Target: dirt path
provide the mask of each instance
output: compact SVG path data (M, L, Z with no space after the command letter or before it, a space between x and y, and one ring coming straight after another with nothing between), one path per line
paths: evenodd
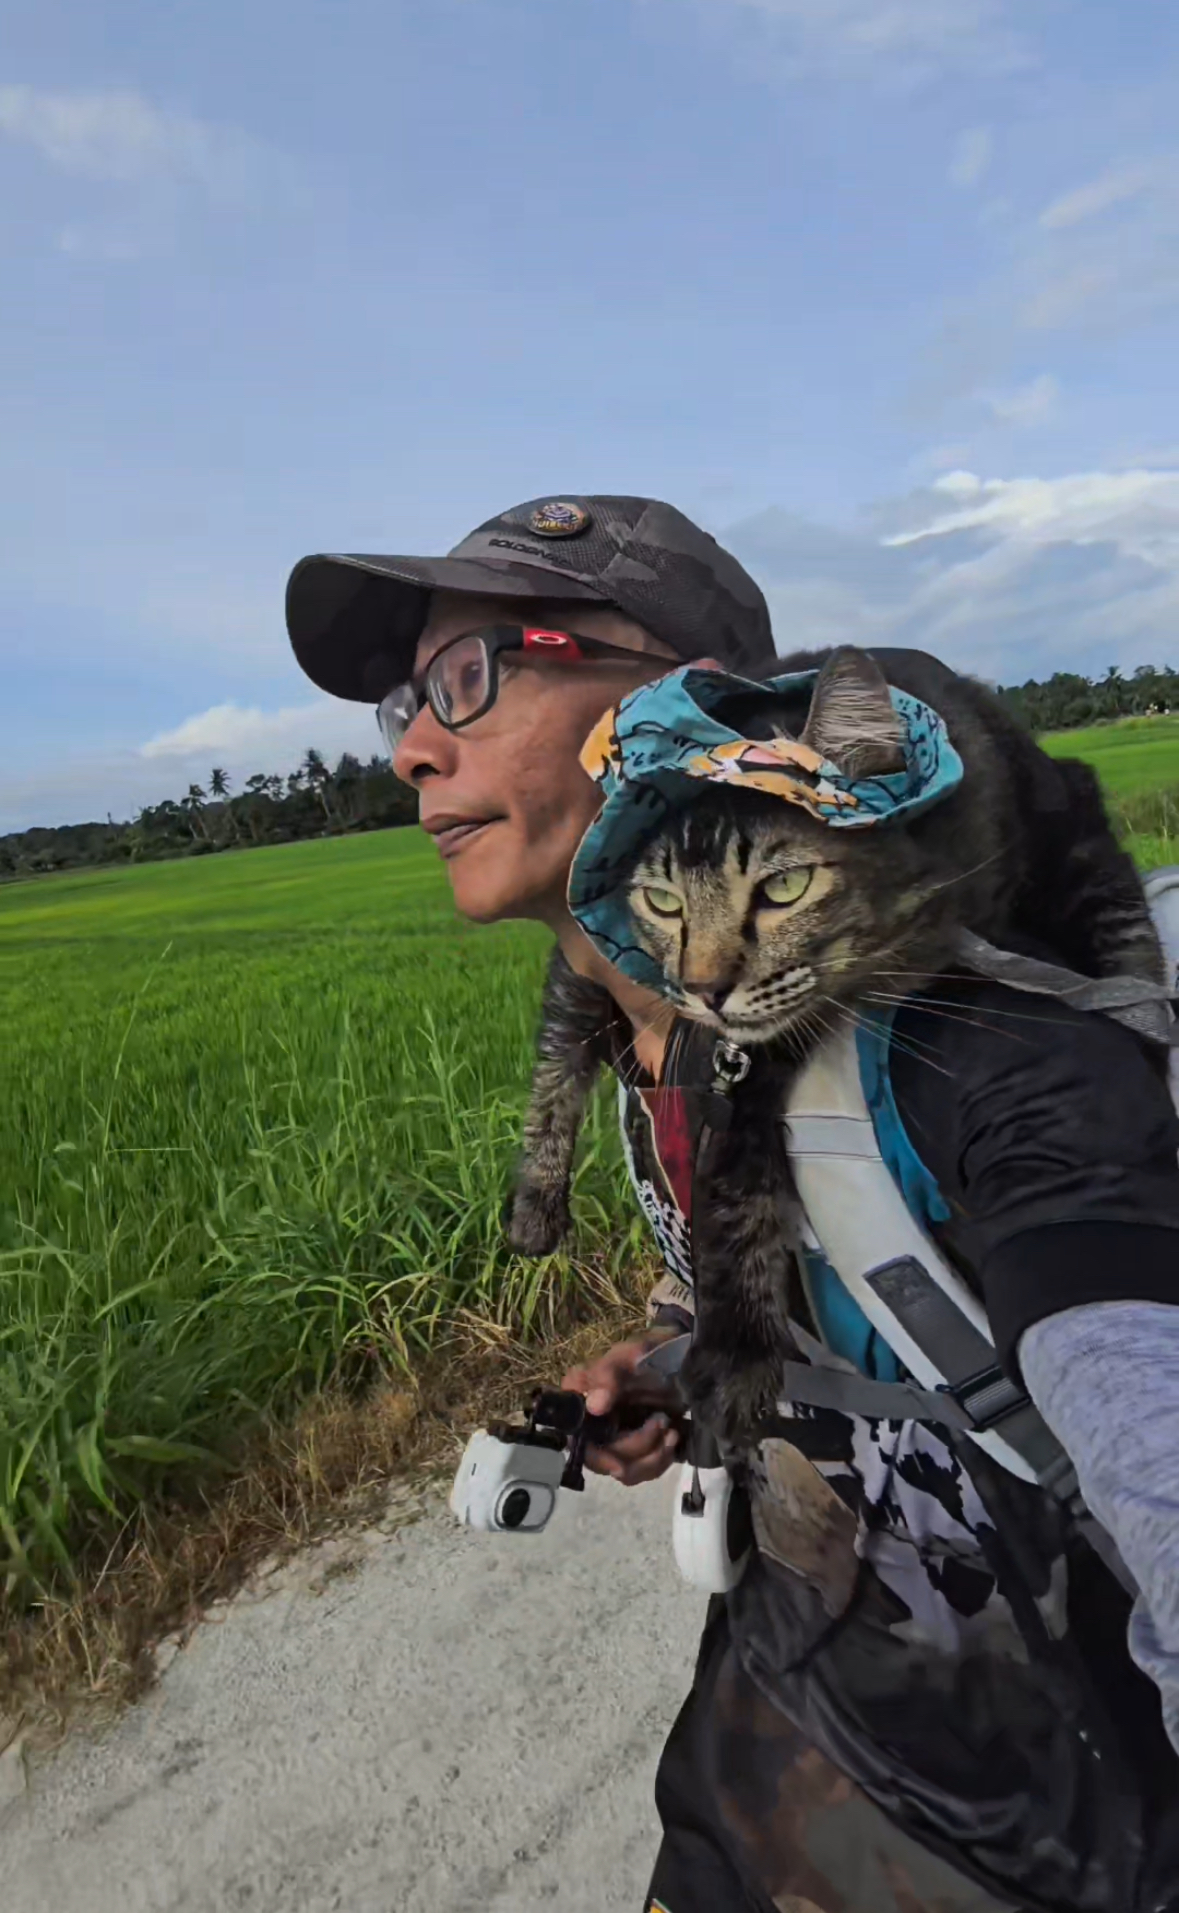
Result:
M658 1835L651 1790L658 1747L686 1690L705 1603L679 1581L670 1546L670 1482L629 1492L595 1479L580 1499L568 1495L544 1536L495 1539L461 1533L435 1497L415 1524L313 1549L202 1626L145 1701L102 1735L75 1738L45 1763L0 1762L0 1832L6 1913L299 1913L638 1913Z

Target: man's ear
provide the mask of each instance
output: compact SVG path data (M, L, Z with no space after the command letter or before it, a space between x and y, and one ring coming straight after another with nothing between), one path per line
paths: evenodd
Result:
M801 741L835 764L850 780L904 770L903 729L883 674L868 653L847 645L832 652L819 672Z

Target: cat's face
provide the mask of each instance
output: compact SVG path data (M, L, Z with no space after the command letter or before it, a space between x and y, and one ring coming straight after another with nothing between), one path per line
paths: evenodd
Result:
M856 992L866 978L904 961L919 909L920 879L898 835L891 859L863 841L864 833L834 832L796 808L765 797L708 791L641 855L630 877L629 902L639 941L663 972L669 994L686 1015L722 1030L737 1043L765 1043L796 1025L824 1020L824 1013Z
M638 940L663 973L665 991L685 1014L720 1029L738 1043L764 1043L787 1033L818 1032L851 1000L867 991L905 993L921 970L945 957L947 929L970 902L957 861L963 850L951 819L913 830L901 822L862 829L832 828L793 803L731 787L708 785L641 853L628 879L628 901ZM819 676L801 737L855 778L895 770L904 765L899 724L884 678L867 655L848 649L833 654Z

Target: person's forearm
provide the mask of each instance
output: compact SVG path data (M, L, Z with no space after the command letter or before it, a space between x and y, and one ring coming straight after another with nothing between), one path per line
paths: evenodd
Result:
M1132 1302L1109 1302L1074 1307L1036 1322L1019 1340L1018 1359L1029 1394L1072 1459L1087 1506L1113 1538L1141 1591L1131 1619L1129 1639L1134 1660L1159 1685L1168 1735L1179 1749L1179 1306Z

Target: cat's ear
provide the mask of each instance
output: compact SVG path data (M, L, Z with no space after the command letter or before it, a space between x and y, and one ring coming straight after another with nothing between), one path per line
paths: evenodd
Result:
M832 651L819 673L801 740L837 766L850 780L898 771L904 768L902 723L892 703L886 679L868 653L847 645Z

